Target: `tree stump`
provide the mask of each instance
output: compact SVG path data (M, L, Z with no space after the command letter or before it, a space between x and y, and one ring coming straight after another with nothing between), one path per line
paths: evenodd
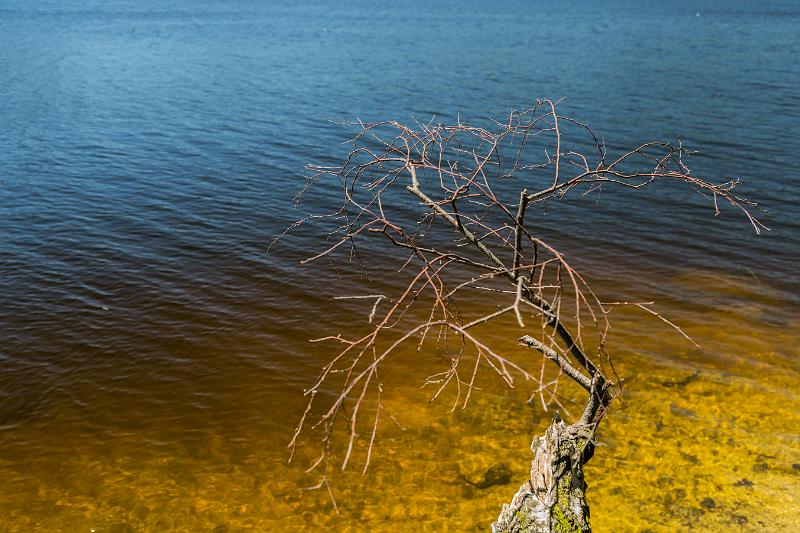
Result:
M534 457L531 466L530 479L521 486L509 504L504 504L497 521L492 524L492 533L559 533L590 532L589 509L585 496L587 486L584 480L583 465L592 457L594 449L591 426L580 423L568 425L558 418L548 428L542 437L534 437L531 447Z

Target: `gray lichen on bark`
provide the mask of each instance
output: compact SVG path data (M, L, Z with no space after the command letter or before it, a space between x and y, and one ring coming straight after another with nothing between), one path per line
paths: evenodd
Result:
M534 457L531 465L530 478L519 489L509 505L505 503L497 521L492 526L493 533L513 533L586 532L591 531L589 520L589 508L585 497L586 485L583 474L583 465L593 454L590 429L579 424L568 425L558 419L552 423L542 437L534 437L531 447Z
M583 466L592 456L594 451L593 434L605 409L612 400L610 384L598 369L593 368L592 377L586 376L562 357L531 337L525 336L520 339L521 343L540 351L589 392L586 409L578 423L568 425L557 417L541 437L534 437L531 447L534 457L531 464L530 477L519 489L509 504L504 504L497 521L491 525L493 533L582 533L591 531L589 507L586 498L587 485L584 479Z

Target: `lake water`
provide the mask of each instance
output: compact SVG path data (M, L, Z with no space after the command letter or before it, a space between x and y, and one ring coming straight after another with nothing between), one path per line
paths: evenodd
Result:
M323 491L302 491L317 479L303 473L317 450L313 441L300 448L298 462L287 466L287 443L304 405L302 394L330 353L306 339L345 331L357 308L332 299L349 287L324 265L298 264L323 244L321 234L293 232L267 255L266 247L288 224L332 199L320 194L294 209L305 162L336 162L351 131L330 122L357 119L480 121L530 105L538 97L565 98L561 111L591 124L613 151L650 139L677 141L700 151L691 164L695 173L721 179L740 177L742 191L768 210L760 218L771 230L757 237L744 219L728 208L715 218L713 209L694 197L667 204L664 192L580 203L549 213L542 223L555 243L584 260L585 272L605 294L655 300L704 347L700 351L647 317L621 314L612 338L620 372L626 379L625 398L608 417L588 478L594 525L598 531L786 530L796 523L800 477L800 373L797 362L800 169L800 6L792 2L594 2L590 3L498 2L433 3L216 1L3 1L0 5L0 497L0 529L7 531L302 531L314 525L335 530L483 531L524 478L530 439L552 416L525 405L526 390L509 390L489 379L470 407L450 415L446 405L428 405L412 365L400 364L384 403L395 406L405 431L390 423L382 427L373 467L363 478L358 468L333 477L338 515ZM512 465L513 484L481 490L462 483L499 461Z

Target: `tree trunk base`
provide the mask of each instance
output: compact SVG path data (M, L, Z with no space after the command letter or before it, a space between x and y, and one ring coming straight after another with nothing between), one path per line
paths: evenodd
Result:
M543 437L534 437L531 447L534 457L531 466L531 477L519 489L509 504L504 504L498 519L492 526L493 533L557 533L590 532L589 509L585 496L587 486L584 479L582 466L593 456L592 432L591 427L580 424L568 425L558 419L548 427Z

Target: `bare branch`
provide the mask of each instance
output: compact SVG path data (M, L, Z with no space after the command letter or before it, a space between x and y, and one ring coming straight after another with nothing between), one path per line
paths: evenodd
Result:
M320 468L323 476L318 488L327 487L329 466L333 454L342 469L355 460L361 434L370 434L363 472L370 463L382 413L397 423L380 401L385 384L377 377L382 367L405 352L406 342L418 352L437 352L446 363L428 374L421 386L434 386L433 400L451 391L454 406L466 407L484 374L494 374L511 388L521 381L546 409L553 404L563 410L575 400L565 396L558 377L565 374L590 393L579 423L595 427L619 389L606 343L613 305L600 300L588 281L556 246L542 239L542 206L571 194L586 194L605 186L639 191L663 183L678 183L708 198L717 213L725 203L744 214L756 232L766 228L756 219L757 204L736 194L737 180L718 182L693 175L686 163L690 153L683 146L660 141L646 142L612 157L589 125L558 113L559 102L545 99L483 127L458 122L405 125L395 121L353 122L352 151L340 166L308 165L307 186L327 180L342 191L332 212L303 218L286 231L327 223L324 247L303 262L324 257L363 274L377 266L375 294L336 297L371 302L364 335L349 336L346 332L326 335L314 342L331 342L332 355L306 393L309 401L289 443L292 453L304 433L322 432L323 453L310 469ZM527 351L501 349L491 328L502 323L504 328L519 328L520 342L543 354L532 359ZM678 326L643 303L634 305L688 337ZM341 450L331 444L338 427L348 433ZM562 372L552 380L545 371L545 359L554 362ZM474 302L491 297L493 304L478 308Z
M552 361L567 375L589 392L592 393L592 378L583 374L569 362L566 358L529 335L524 335L517 340L522 344L540 351L546 357Z

